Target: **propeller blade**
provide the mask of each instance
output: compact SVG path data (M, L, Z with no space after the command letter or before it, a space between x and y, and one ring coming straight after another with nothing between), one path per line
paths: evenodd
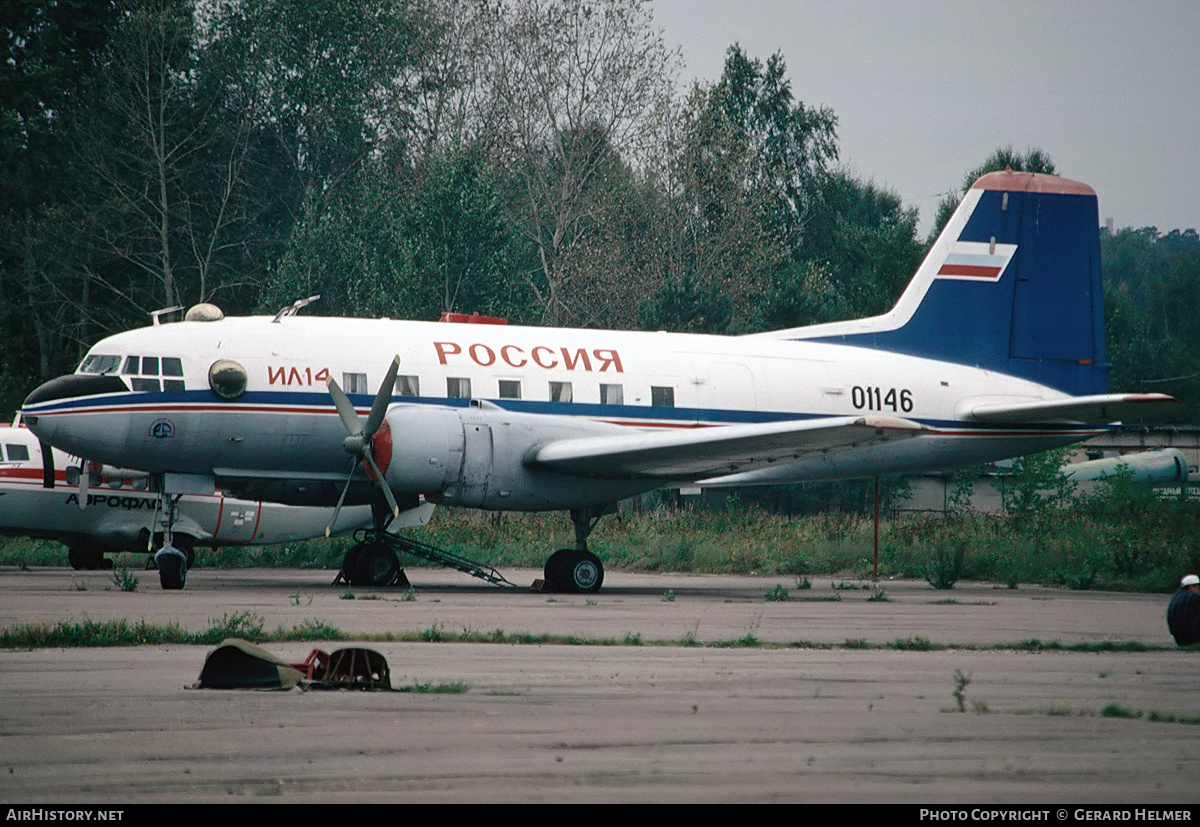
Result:
M345 484L330 520L326 528L325 534L326 538L330 538L332 529L336 522L350 486L354 471L357 464L357 460L352 460L349 473Z
M363 434L366 439L370 439L381 425L391 400L400 363L400 356L396 355L391 364L377 394L371 409L366 425L363 430Z
M393 518L398 517L400 510L388 485L373 459L369 451L364 456L365 460L369 465L375 475L376 481L383 493L386 501L392 513Z
M78 490L78 506L80 510L84 510L87 505L87 500L90 483L90 474L89 463L81 457L80 460L80 474Z
M50 489L55 488L55 471L53 454L53 450L49 443L39 440L39 446L42 454L43 472L43 487Z
M327 387L348 434L354 437L363 433L362 426L355 408L348 397L336 382L331 375L327 380Z

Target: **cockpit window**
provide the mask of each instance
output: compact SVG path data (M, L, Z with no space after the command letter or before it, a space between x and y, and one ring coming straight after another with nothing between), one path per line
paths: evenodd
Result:
M114 372L121 366L121 357L113 355L90 354L84 359L79 369L79 373L94 374L105 374Z
M127 377L132 390L142 392L182 393L186 390L183 375L182 361L180 357L129 356L125 358L121 373ZM163 379L159 380L160 368Z

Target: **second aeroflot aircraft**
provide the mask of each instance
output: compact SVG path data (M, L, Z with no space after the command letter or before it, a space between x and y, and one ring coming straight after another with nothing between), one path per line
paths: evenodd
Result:
M394 511L415 506L419 495L446 504L498 510L570 510L578 546L553 553L545 577L560 587L594 591L603 579L601 560L586 550L587 533L613 502L657 487L684 482L715 486L788 482L943 469L1020 455L1081 440L1128 416L1143 416L1171 402L1169 396L1108 394L1096 195L1090 187L1059 177L1009 172L987 174L973 185L895 307L883 316L740 337L308 317L283 310L278 316L184 321L117 334L94 346L75 374L53 380L31 393L22 412L37 436L74 454L161 474L166 491L220 487L243 497L312 505L384 497ZM347 479L347 451L355 457Z

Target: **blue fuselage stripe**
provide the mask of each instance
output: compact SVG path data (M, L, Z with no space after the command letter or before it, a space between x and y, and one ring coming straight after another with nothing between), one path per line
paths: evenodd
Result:
M56 400L25 409L26 416L50 416L74 413L154 413L173 414L218 410L225 412L252 414L304 413L335 416L337 412L327 394L317 393L269 391L248 392L236 400L224 400L209 391L191 391L183 393L116 394ZM587 419L650 427L701 427L819 419L846 414L829 412L817 413L616 405L588 403L496 399L488 401L514 413L583 417ZM1070 423L990 423L908 417L931 429L979 433L1076 432L1099 433L1111 427ZM471 400L463 398L393 397L391 404L467 408ZM349 397L361 415L366 415L374 399L364 394L354 394Z

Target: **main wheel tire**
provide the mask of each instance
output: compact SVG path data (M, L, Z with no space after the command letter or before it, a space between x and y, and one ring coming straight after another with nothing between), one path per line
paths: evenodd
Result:
M544 569L544 578L555 589L566 592L593 593L599 590L602 584L604 573L602 564L598 557L590 552L574 549L562 549L557 551L548 559Z
M382 542L358 545L348 553L342 570L351 586L367 586L380 587L393 585L400 571L399 560L392 548ZM351 555L357 550L358 554Z
M353 584L352 574L358 571L358 563L362 550L366 544L357 544L348 549L344 555L342 567L342 575L348 583Z
M68 560L73 570L92 570L103 569L106 559L101 548L88 544L76 544L68 547Z

